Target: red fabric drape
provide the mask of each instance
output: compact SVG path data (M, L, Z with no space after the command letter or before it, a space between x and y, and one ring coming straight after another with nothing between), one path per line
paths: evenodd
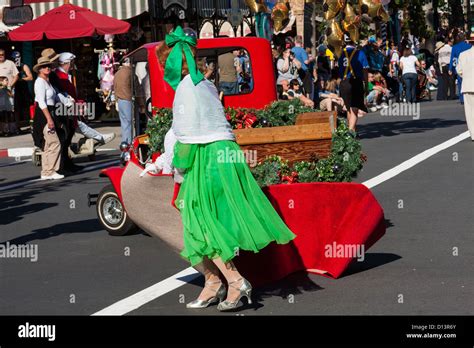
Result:
M384 235L386 229L383 210L369 189L363 185L354 183L303 183L305 184L278 185L270 186L265 192L275 208L288 226L297 236L290 244L284 245L271 244L260 252L256 254L244 252L235 260L236 265L243 275L253 284L257 286L281 279L294 272L304 270L318 274L315 269L325 271L324 275L334 278L340 277L355 258L347 254L343 256L327 252L346 246L363 246L365 251Z

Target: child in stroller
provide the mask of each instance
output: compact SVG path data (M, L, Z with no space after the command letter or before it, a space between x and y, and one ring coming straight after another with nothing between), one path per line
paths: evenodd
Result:
M417 71L418 77L418 81L416 91L416 95L417 101L419 101L425 99L431 100L431 92L428 86L428 82L429 82L427 75L422 69L418 69Z

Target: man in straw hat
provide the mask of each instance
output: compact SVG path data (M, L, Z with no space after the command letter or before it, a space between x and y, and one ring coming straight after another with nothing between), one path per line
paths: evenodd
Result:
M438 88L437 100L443 100L454 99L456 98L454 77L449 74L449 66L452 48L453 42L452 38L450 37L443 46L439 45L438 58L438 63L440 68L441 74L442 83L443 88Z

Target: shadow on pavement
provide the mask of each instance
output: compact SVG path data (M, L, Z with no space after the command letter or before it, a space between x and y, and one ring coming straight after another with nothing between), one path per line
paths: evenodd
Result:
M385 219L386 230L387 229L388 229L395 226L390 219Z
M355 259L350 265L347 270L340 278L343 278L355 274L359 273L393 262L402 258L401 256L395 254L387 253L366 253L365 256L364 261L358 262Z
M241 300L244 302L244 306L238 309L238 311L245 309L252 309L256 310L265 306L260 302L264 302L264 299L277 296L286 299L290 300L290 296L294 296L306 292L311 292L324 289L311 280L308 273L303 271L292 274L279 281L261 287L255 288L252 293L252 299L253 303L249 305L246 300ZM187 281L188 284L193 285L199 288L196 297L204 286L204 279L203 275Z
M58 224L50 227L34 230L30 234L19 237L9 240L10 244L17 244L15 245L25 244L37 240L42 240L55 237L63 234L82 233L89 233L101 231L102 232L103 230L99 223L97 219L88 219L90 220L85 220L67 223ZM6 241L0 244L6 245Z
M50 208L54 207L58 205L58 203L37 203L26 205L19 204L19 207L5 209L1 206L5 203L3 201L0 205L0 214L2 217L0 220L0 225L7 225L20 220L25 216L30 214L34 214Z
M35 186L21 190L16 190L0 192L0 225L7 225L22 219L29 214L33 214L58 205L58 203L37 203L29 204L32 199L41 194L51 195L51 194L65 189L69 186L79 183L83 184L93 179L93 178L80 178L68 180L41 182L35 183Z
M283 279L268 285L260 287L254 290L253 299L256 302L250 306L256 309L263 307L264 299L277 296L286 299L290 300L290 296L295 296L303 293L304 292L312 292L324 289L316 284L310 277L308 273L304 271L300 271L289 275Z
M11 167L21 165L23 165L27 163L29 164L29 162L17 161L12 163L2 164L1 163L0 168L7 167Z
M384 136L394 136L404 134L420 133L439 128L445 128L465 124L465 122L460 120L446 120L438 118L432 118L428 119L422 119L406 121L384 122L379 122L367 124L359 124L357 130L360 139L371 139Z

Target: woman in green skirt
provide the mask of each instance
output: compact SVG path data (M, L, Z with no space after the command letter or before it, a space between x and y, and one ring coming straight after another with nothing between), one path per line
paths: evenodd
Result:
M173 165L176 169L175 180L182 183L179 194L175 202L181 214L184 228L184 248L181 255L203 271L205 278L205 286L198 298L187 305L188 308L204 308L213 303L218 303L218 310L222 311L235 309L243 296L251 303L251 284L241 276L231 260L242 250L257 252L272 242L284 244L292 240L295 236L284 223L255 181L246 162L243 154L236 142L231 128L225 117L224 109L219 99L218 92L213 83L205 79L197 68L195 61L196 38L191 35L186 35L181 27L177 27L157 50L158 59L165 67L165 79L176 92L173 104L173 118L172 131L177 140L174 148ZM228 285L228 289L221 280L221 272Z

